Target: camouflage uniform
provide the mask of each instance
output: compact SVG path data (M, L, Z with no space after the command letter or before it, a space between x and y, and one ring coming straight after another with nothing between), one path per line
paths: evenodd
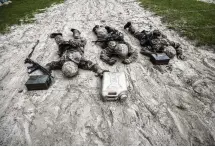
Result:
M59 48L59 52L60 60L58 61L54 61L50 63L49 62L46 66L49 70L53 70L62 69L63 65L65 65L66 62L74 62L78 67L79 68L87 70L90 70L99 74L102 74L104 71L96 64L88 60L87 60L83 57L84 53L84 48L86 44L86 39L80 36L80 32L78 30L72 29L74 38L67 41L64 40L61 33L53 33L50 38L54 38Z
M101 52L100 59L106 63L110 65L111 65L115 64L117 60L111 57L116 56L117 56L122 59L124 64L128 64L133 62L137 60L138 56L138 54L128 43L124 41L124 36L122 33L115 29L108 26L98 26L98 25L93 28L93 31L96 35L101 44L100 44L103 49Z
M168 50L167 46L171 46L175 49L176 55L179 59L184 60L185 58L185 57L182 52L182 49L179 43L176 43L167 39L167 38L165 35L161 34L161 32L157 30L155 30L151 32L147 32L144 30L141 32L136 31L135 29L129 21L124 27L124 29L127 29L128 27L128 31L136 38L140 41L140 45L142 46L141 52L139 53L149 56L154 53L167 53L167 55L171 58L175 57L174 56L172 52L173 51Z
M122 33L115 29L108 26L104 26L106 27L97 25L93 28L93 31L96 35L98 40L101 40L105 42L108 41L124 41L124 35Z

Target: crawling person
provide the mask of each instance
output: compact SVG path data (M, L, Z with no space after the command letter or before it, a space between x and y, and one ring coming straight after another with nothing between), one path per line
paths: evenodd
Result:
M122 33L115 29L108 26L102 26L96 25L93 29L93 31L96 35L98 40L94 42L99 42L103 50L101 51L100 58L102 61L110 65L114 65L115 64L117 60L113 57L119 57L121 60L122 58L122 63L127 64L129 64L136 61L138 57L138 55L137 51L130 46L130 44L124 41L124 36Z
M84 69L86 70L90 70L96 73L101 77L105 71L106 70L101 69L98 65L88 60L87 60L83 57L84 53L84 48L86 44L86 39L80 36L81 33L77 30L75 29L71 29L71 30L73 33L73 39L68 40L70 41L65 41L61 33L52 33L50 36L50 38L54 38L59 48L59 52L60 60L56 61L52 61L52 62L47 64L46 67L49 71L54 70L62 70L63 74L67 77L69 78L73 77L78 74L78 68Z
M166 54L170 59L174 57L176 55L178 59L184 60L186 59L182 52L182 49L179 43L176 43L167 39L168 38L159 31L160 30L155 30L151 32L148 32L144 30L141 32L136 31L136 30L130 21L124 27L124 29L128 29L129 32L136 38L140 41L140 45L142 46L141 52L140 53L144 55L151 56L151 54L156 53L166 53Z

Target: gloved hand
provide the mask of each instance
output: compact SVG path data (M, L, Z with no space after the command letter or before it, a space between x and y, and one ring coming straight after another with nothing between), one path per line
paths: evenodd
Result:
M124 64L130 64L130 60L128 59L126 59L121 62Z
M187 57L183 55L178 55L177 58L184 61L187 60Z
M107 70L99 69L97 72L96 77L98 77L102 78L103 76L104 71L105 72L109 72L109 70Z
M115 64L117 60L112 58L112 60L111 58L108 62L109 65L114 65Z
M112 29L108 26L105 26L105 28L109 33L111 30Z
M107 35L109 36L106 36L104 40L108 41L112 41L113 39L111 35Z

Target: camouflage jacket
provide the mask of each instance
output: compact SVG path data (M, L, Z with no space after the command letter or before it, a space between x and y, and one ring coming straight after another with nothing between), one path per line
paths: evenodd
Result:
M115 48L106 47L105 49L101 51L100 59L107 63L108 64L112 65L117 61L112 58L113 56L117 56L123 59L123 63L128 64L133 62L137 60L138 56L138 54L136 50L130 46L130 44L126 42L122 41L121 42L117 42L117 44ZM122 48L126 48L124 52L122 52Z
M79 63L84 53L84 48L87 42L85 38L82 38L78 39L70 39L69 41L65 41L59 48L59 55L61 58L61 60L71 60L75 62L75 63Z
M154 52L163 52L167 46L171 46L176 49L176 54L177 56L181 56L182 54L182 49L179 43L178 43L168 40L166 36L164 35L162 35L162 36L158 38L153 38L155 37L151 34L153 33L148 33L150 34L144 35L146 36L142 38L140 42L141 46L146 47L147 47L153 51Z

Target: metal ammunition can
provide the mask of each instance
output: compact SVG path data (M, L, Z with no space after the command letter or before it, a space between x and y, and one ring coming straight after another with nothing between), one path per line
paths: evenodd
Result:
M127 82L126 77L124 72L106 72L103 74L102 85L102 89L101 94L103 102L104 101L124 100L128 97L128 95Z
M52 81L50 76L48 75L33 75L35 76L30 76L28 80L25 84L28 90L44 90L48 89Z
M151 57L151 62L156 65L168 65L168 64L170 60L170 58L164 53L160 53L156 54L152 54Z

